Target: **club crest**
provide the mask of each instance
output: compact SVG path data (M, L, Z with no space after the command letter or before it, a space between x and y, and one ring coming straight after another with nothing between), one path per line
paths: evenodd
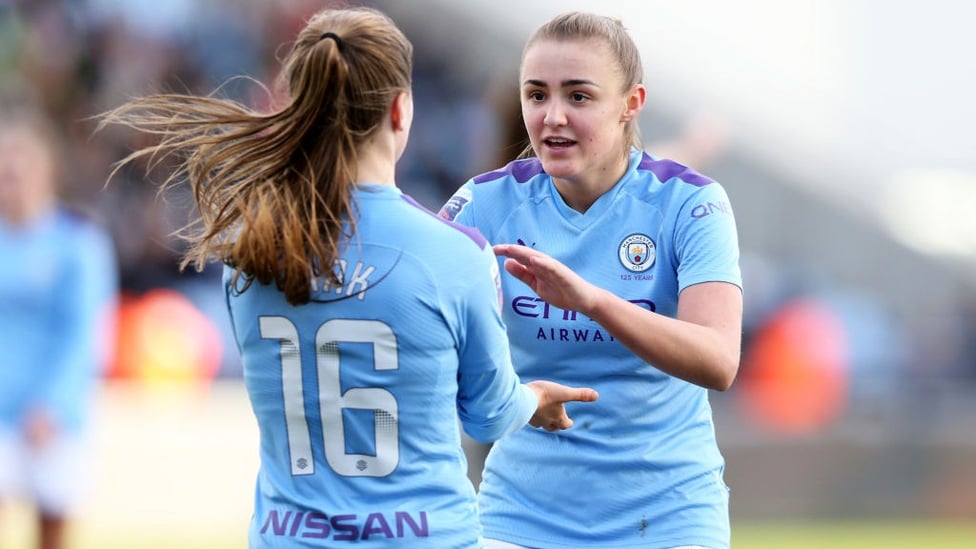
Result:
M626 237L620 244L618 254L620 261L625 268L632 272L644 272L654 265L656 258L656 247L654 243L648 236L637 233Z

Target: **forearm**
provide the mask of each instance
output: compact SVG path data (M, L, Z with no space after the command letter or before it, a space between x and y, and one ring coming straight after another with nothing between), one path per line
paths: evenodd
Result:
M725 331L721 329L665 316L642 308L602 289L596 289L591 310L585 313L604 328L618 341L641 359L670 375L709 389L723 391L729 388L737 372L740 355L737 342L733 344Z

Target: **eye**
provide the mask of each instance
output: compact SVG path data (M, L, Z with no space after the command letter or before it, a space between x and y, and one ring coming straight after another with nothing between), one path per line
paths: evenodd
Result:
M588 96L581 92L575 92L569 95L572 102L580 103L584 102L588 100Z
M526 98L531 101L535 102L539 102L545 99L545 94L538 90L531 90L526 93Z

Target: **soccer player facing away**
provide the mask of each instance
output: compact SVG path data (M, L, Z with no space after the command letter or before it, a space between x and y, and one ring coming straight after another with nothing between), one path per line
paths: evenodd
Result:
M522 384L514 371L500 311L499 272L492 249L477 231L456 226L423 209L395 186L395 164L405 149L413 115L411 92L412 46L391 20L376 10L355 8L319 11L300 32L284 62L285 101L268 114L213 97L153 96L135 100L106 115L102 123L120 123L164 136L161 143L128 157L179 152L187 160L171 179L187 177L202 219L185 260L201 268L211 257L223 261L226 300L243 363L244 379L259 427L261 461L249 538L251 547L340 547L358 542L373 547L481 547L482 540L473 487L468 479L457 419L474 439L490 442L530 425L553 431L571 427L563 402L596 400L596 392L543 381Z
M568 407L577 426L559 434L526 429L494 444L487 458L478 500L488 547L568 548L631 547L666 549L689 546L722 549L729 547L728 491L723 480L724 462L716 441L707 391L728 389L737 372L740 353L742 298L736 229L728 196L718 183L686 167L642 151L636 124L646 96L638 50L618 20L592 14L571 13L555 17L532 34L523 52L519 81L522 113L533 155L467 181L441 210L441 216L481 230L504 259L504 314L517 372L525 379L544 378L595 387L602 395L598 404Z
M112 241L106 230L87 215L59 201L59 164L56 130L38 108L5 96L0 102L0 350L0 473L0 504L18 496L28 498L37 516L37 547L55 549L68 545L73 517L87 492L90 469L90 424L94 392L114 338L114 314L118 291L117 266Z

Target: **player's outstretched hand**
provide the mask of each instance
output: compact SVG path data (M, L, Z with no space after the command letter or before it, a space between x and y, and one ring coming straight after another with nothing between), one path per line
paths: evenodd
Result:
M536 412L529 421L530 425L542 428L550 432L567 429L573 425L573 421L566 412L564 404L571 401L586 402L592 402L598 400L598 393L592 388L573 388L555 382L544 380L535 380L525 384L537 394L539 404Z
M493 245L494 254L506 257L504 265L508 272L534 290L538 296L548 303L560 308L577 311L586 314L593 310L600 296L600 289L589 283L561 262L542 252L526 246L509 244Z

